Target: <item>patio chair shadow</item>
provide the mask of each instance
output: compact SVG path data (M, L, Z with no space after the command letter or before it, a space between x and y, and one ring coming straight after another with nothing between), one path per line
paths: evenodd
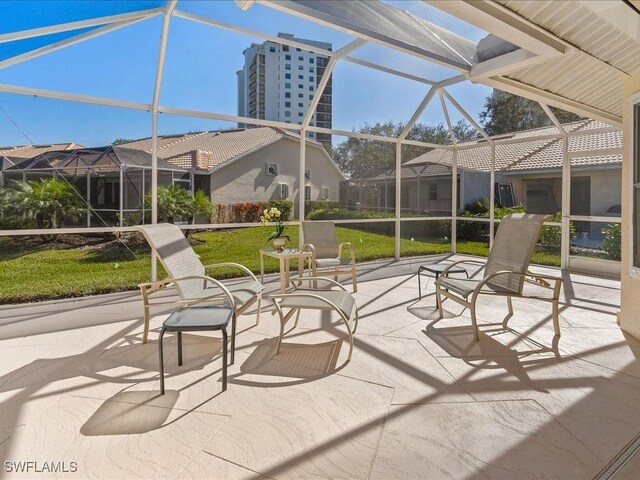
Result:
M157 395L157 391L121 391L104 402L85 423L80 429L80 433L85 436L125 435L136 434L142 434L162 427L165 423L179 397L179 392L167 390L165 395Z
M257 343L257 346L239 368L241 373L229 376L229 382L250 386L286 386L309 382L337 372L347 364L337 366L339 355L343 341L339 339L317 344L302 344L283 341L280 352L276 356L277 338L271 338ZM280 380L262 382L254 380L255 376L271 377ZM285 380L289 378L295 379L290 381Z

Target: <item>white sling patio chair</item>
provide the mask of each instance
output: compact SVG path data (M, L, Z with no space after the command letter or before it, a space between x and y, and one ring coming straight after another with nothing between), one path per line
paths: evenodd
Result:
M227 262L204 266L178 226L171 224L138 225L137 230L143 233L148 242L156 251L162 265L169 277L159 281L144 283L139 286L142 296L144 311L144 325L143 344L147 342L149 327L149 310L151 306L171 304L175 302L159 301L150 303L149 297L169 286L175 286L179 296L178 303L182 306L198 304L217 304L228 301L224 291L216 284L221 283L233 297L235 310L237 317L257 301L257 321L259 323L263 286L249 269L240 264ZM235 279L224 280L220 282L207 275L208 270L229 267L240 270L245 276ZM232 326L232 335L235 336L235 320Z
M475 341L479 341L479 332L476 319L476 303L479 295L506 296L509 314L513 315L512 297L531 298L551 302L555 335L560 336L558 308L562 278L547 275L535 274L527 271L546 217L547 216L530 214L509 214L501 220L488 258L486 263L470 260L465 260L453 263L444 271L436 282L436 300L440 318L443 318L442 297L448 298L470 309ZM448 273L451 268L464 263L484 265L484 275L482 279L467 279L450 277ZM552 291L552 295L548 297L523 294L525 283L534 284L536 287Z
M278 313L281 325L276 351L276 356L280 351L286 325L295 313L294 329L297 325L300 313L304 309L331 311L336 312L345 325L349 338L350 346L347 360L351 360L353 348L353 335L356 331L358 323L358 309L354 297L339 283L329 278L315 277L308 277L301 279L298 286L294 282L293 290L287 293L270 295L275 308L273 314Z
M302 249L312 252L311 264L312 274L313 277L325 276L333 276L336 281L339 275L350 275L352 279L353 292L357 292L356 262L355 257L355 250L352 244L348 242L338 243L335 225L333 221L315 221L313 222L302 222L303 233L305 244ZM348 246L350 255L349 258L342 258L342 250L344 246Z

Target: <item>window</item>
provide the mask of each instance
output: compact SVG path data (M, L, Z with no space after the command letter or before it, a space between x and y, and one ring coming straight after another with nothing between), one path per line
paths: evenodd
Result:
M309 95L309 100L313 100L313 95Z
M305 88L304 87L304 85L302 84L298 84L298 88L301 89Z
M313 64L314 62L314 58L309 58L309 63Z
M285 117L291 117L291 112L289 111L285 111Z
M298 79L301 80L305 79L304 78L304 76L302 75L298 75Z
M279 195L281 199L285 199L289 197L289 189L288 184L282 183L280 183L279 186Z
M298 112L298 116L301 117L303 116L303 112Z
M300 108L304 107L304 105L301 101L300 103L299 101L298 106Z
M272 47L269 48L270 52L272 52L272 53L276 51L276 48L272 46Z
M306 181L310 181L311 179L311 170L307 169L306 171L305 169L305 179Z
M312 76L310 76L309 79L310 82L314 82L314 77Z
M265 174L268 176L277 176L278 174L278 165L274 163L266 163L265 166Z
M304 94L300 93L298 94L298 98L304 98Z
M428 187L428 200L433 201L437 200L438 198L437 183L430 183Z
M311 186L307 185L305 187L305 199L306 201L310 201L311 199Z
M286 103L285 101L285 106L286 108L290 108L291 106L291 102L287 101Z
M328 200L329 198L329 188L327 187L323 187L322 190L322 199L324 200Z
M291 56L290 54L286 54L285 56L285 60L291 60Z
M303 65L299 65L298 68L300 70L304 70L304 66Z
M285 98L291 98L291 92L285 92Z
M299 61L303 61L304 59L304 57L303 56L299 56L298 59Z
M640 269L640 97L636 97L633 107L632 128L633 128L632 137L632 155L633 173L632 177L633 185L633 196L631 208L633 217L632 223L633 225L633 251L632 260L635 273L640 273L637 269Z
M283 44L282 49L284 52L288 52L289 50L289 46L285 45L284 46Z
M289 64L285 64L285 70L291 70L291 65Z
M291 87L291 83L287 83L289 82L285 83L285 87L286 89L290 89Z
M310 73L314 73L314 69L313 67L309 67L309 71Z
M291 79L291 75L290 73L286 73L285 75L285 79Z
M298 52L301 52L301 49L300 48L296 48L297 53Z

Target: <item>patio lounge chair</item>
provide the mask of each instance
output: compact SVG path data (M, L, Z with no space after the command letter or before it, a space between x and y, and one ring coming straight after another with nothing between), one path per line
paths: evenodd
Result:
M300 280L300 287L294 283L294 290L288 293L278 295L276 294L270 296L275 307L275 311L279 314L281 325L279 337L275 354L279 354L286 323L296 314L294 329L297 325L300 311L306 309L333 311L337 313L344 322L349 336L350 346L347 360L351 359L353 348L353 335L356 331L358 322L358 310L354 297L338 282L327 278L317 277L308 277ZM290 309L285 315L284 310ZM306 283L305 287L301 286Z
M242 314L257 300L257 321L259 323L263 286L249 269L240 264L227 262L204 266L196 254L178 226L171 224L140 225L136 228L142 232L150 245L155 249L168 277L159 281L144 283L139 285L142 295L144 310L144 325L143 344L147 342L149 327L149 310L151 306L173 304L174 302L161 301L150 303L149 297L169 286L175 285L180 298L178 303L182 306L201 304L220 304L227 301L226 294L207 273L210 269L230 267L242 271L245 276L221 282L233 297L236 316ZM234 321L232 327L232 336L235 337L236 326Z
M350 275L352 279L353 293L357 292L357 285L355 251L354 246L348 242L338 244L335 223L331 221L315 221L313 222L302 222L303 233L305 244L302 249L312 251L311 268L313 277L326 276L333 276L335 280L341 275ZM349 248L350 258L342 258L342 249L345 245Z
M488 258L486 263L470 260L455 262L445 269L436 283L436 300L440 318L443 318L442 295L470 309L475 341L479 341L479 333L476 318L476 303L479 295L506 296L509 314L513 314L512 297L540 299L552 303L552 315L555 334L560 337L558 314L559 296L562 282L562 278L546 275L534 274L528 271L529 264L537 243L546 216L529 214L509 214L501 220ZM463 263L484 265L484 275L482 279L466 279L449 277L449 270ZM552 290L552 297L522 294L526 282L539 288Z

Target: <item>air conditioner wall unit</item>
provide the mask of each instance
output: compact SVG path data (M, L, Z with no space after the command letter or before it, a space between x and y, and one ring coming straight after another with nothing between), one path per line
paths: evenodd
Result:
M279 186L279 190L280 198L283 199L287 199L289 196L289 188L288 184L282 183L280 183Z

